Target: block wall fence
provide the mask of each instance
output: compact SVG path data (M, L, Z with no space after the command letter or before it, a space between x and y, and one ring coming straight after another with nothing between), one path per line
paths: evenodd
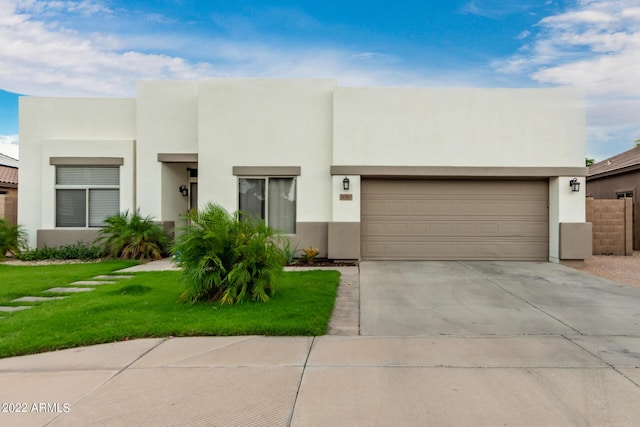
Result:
M633 206L632 199L600 199L586 198L586 222L591 222L593 231L593 255L633 255Z

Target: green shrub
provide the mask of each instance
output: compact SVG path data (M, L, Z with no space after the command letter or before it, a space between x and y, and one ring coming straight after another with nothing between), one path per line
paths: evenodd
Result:
M289 265L293 264L298 249L297 245L292 247L290 240L283 236L282 252L285 259L285 265Z
M101 256L101 248L98 246L91 246L79 241L78 243L74 244L57 247L47 247L46 245L39 249L25 251L16 255L16 258L23 261L33 261L53 259L58 260L67 260L71 259L90 260L99 259Z
M12 225L4 218L0 218L0 260L4 260L8 251L16 254L27 248L27 234L20 225Z
M241 220L218 205L208 204L203 210L191 212L185 215L189 222L178 239L172 251L177 264L182 268L183 277L188 289L182 298L194 303L200 301L218 301L229 304L241 303L248 298L255 301L268 301L273 294L273 281L276 274L282 270L284 263L284 254L277 244L278 237L275 231L262 222L245 217Z
M150 216L142 217L137 211L131 215L128 211L105 218L105 226L99 232L99 236L96 241L102 248L104 254L109 257L125 259L148 260L161 259L166 253L168 245L168 238L163 228L154 222Z

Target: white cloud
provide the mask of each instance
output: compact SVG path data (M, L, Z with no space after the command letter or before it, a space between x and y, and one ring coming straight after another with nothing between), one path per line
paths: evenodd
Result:
M68 22L77 14L95 14L94 19L114 13L103 3L97 0L68 1L7 0L9 7L0 9L0 76L1 88L12 92L44 96L134 96L136 81L143 79L195 79L205 77L324 77L337 78L344 85L427 85L455 81L456 74L431 73L398 67L398 59L381 52L364 52L330 47L288 44L260 40L258 36L254 40L223 38L209 35L205 39L195 34L139 34L133 36L110 34L85 34L49 18L63 12ZM313 24L306 15L294 12L271 10L264 19L293 21L307 25ZM198 63L184 57L155 53L166 51L167 47L201 59ZM146 17L157 22L165 19L160 16Z
M20 158L19 157L18 135L0 135L0 153L7 155L16 159Z
M575 7L560 14L544 18L536 25L537 34L516 54L502 61L496 61L493 65L498 71L509 74L528 74L533 80L545 85L565 85L584 88L588 96L588 141L589 149L602 152L605 139L613 151L625 147L626 142L615 138L628 138L635 130L627 127L636 122L636 130L640 124L637 114L640 109L640 23L640 0L579 0ZM601 136L608 135L608 139Z
M55 1L51 2L20 0L10 0L9 7L0 13L0 80L3 84L3 89L19 93L46 95L96 95L119 96L131 95L134 91L136 80L143 78L193 78L211 72L210 67L205 64L192 64L181 58L157 54L148 54L124 49L124 43L113 36L96 34L86 35L56 24L48 24L43 15L60 12L86 14L102 14L110 11L99 2L87 0L78 2L68 1Z
M491 0L469 0L461 8L462 13L471 14L480 16L491 19L497 19L512 14L525 12L530 9L532 5L527 1L521 0L503 0L499 1Z

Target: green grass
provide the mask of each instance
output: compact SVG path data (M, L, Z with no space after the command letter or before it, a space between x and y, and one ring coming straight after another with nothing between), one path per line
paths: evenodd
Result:
M243 335L321 335L326 333L339 281L339 273L335 271L319 271L287 272L280 275L275 286L276 294L268 303L247 302L233 306L202 303L193 305L177 301L185 288L180 281L180 272L173 271L141 273L112 285L102 285L90 292L74 294L65 299L38 303L8 303L12 299L24 296L51 296L42 291L51 287L67 285L76 280L87 280L96 275L105 274L129 266L132 262L111 261L102 263L29 267L0 265L0 305L32 305L37 306L28 310L0 314L0 358L73 347L147 337Z

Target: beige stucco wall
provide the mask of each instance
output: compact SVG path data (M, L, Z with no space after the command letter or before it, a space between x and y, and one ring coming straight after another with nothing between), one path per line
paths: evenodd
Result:
M584 166L585 115L583 93L574 89L491 89L469 88L336 88L334 96L334 142L333 165L499 166L522 167L529 166Z
M121 176L121 208L134 207L135 193L132 186L134 173L133 154L136 131L136 119L135 100L131 99L21 97L19 102L20 140L20 196L18 200L18 221L29 234L29 246L36 247L36 229L53 227L55 215L54 168L49 163L49 156L71 156L78 157L113 156L125 158Z
M307 80L217 79L201 81L199 89L199 195L201 204L209 201L219 203L228 210L235 211L238 207L238 179L232 173L233 166L296 166L302 169L297 181L297 222L319 222L331 220L331 206L330 200L332 180L329 174L332 152L332 96L337 83L333 80Z
M174 197L161 197L160 191L148 191L160 187L160 183L168 178L167 174L163 175L162 165L157 159L157 153L198 153L198 81L140 81L137 86L137 181L138 203L143 214L150 215L156 219L173 220L178 218L164 218L163 213L175 212L176 210L166 204ZM180 205L180 199L176 199L175 203ZM174 191L178 195L178 186Z

